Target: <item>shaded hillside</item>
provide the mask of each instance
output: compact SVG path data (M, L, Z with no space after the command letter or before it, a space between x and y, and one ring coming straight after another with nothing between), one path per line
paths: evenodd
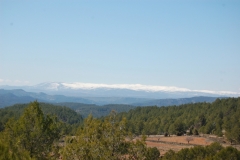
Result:
M77 113L73 110L67 107L59 106L54 105L45 103L40 103L40 107L45 115L47 115L48 114L57 116L59 120L68 124L74 124L81 123L83 120L82 116L78 113ZM18 119L22 114L24 110L28 105L29 104L17 104L12 106L3 108L0 109L0 122L2 125L6 123L7 122L9 118L13 118Z
M113 110L117 112L118 113L122 112L126 112L130 110L131 109L135 108L135 106L120 104L112 104L101 106L96 105L92 104L88 104L74 103L57 103L57 105L64 106L66 106L72 109L81 114L84 118L91 114L94 116L92 117L100 117L109 115L109 113Z
M94 103L90 100L84 99L85 98L75 97L69 97L61 95L49 95L41 92L37 93L33 92L27 92L21 89L8 90L0 89L0 108L20 103L28 103L32 101L37 100L40 102L47 102L51 103L64 102L73 102L88 103Z
M32 101L36 100L40 102L53 103L60 103L69 102L78 103L102 105L113 104L121 104L137 106L163 106L178 105L190 103L205 102L212 102L217 98L215 97L194 97L190 98L168 99L156 99L142 98L128 97L125 95L126 97L111 97L113 96L105 97L70 97L62 95L49 95L42 92L27 92L21 89L8 90L0 89L0 108L20 103L28 103Z
M197 97L187 98L171 99L162 99L150 100L143 102L134 103L131 105L140 106L166 106L179 105L191 103L206 102L212 102L216 100L218 98L216 97L206 97L201 96Z
M58 105L62 106L66 106L74 110L79 113L84 117L87 117L90 113L95 117L107 116L111 111L111 110L115 110L117 113L124 112L128 112L129 110L138 107L135 105L143 106L141 105L146 104L146 106L151 106L148 104L153 104L153 106L156 106L156 104L159 104L159 106L169 106L170 104L177 105L192 103L203 102L212 102L217 98L213 97L195 97L191 98L173 99L168 99L154 100L148 101L145 103L136 103L133 105L117 104L113 104L105 105L101 106L93 104L71 103L55 103Z
M25 96L19 97L11 93L8 93L4 94L0 94L0 108L3 108L4 107L13 105L17 103L28 103L35 100L35 99L29 96Z
M142 103L153 100L155 99L145 98L135 98L134 96L132 97L114 97L110 96L108 97L86 97L86 99L90 100L95 104L99 105L114 104L126 104L131 105L137 103Z

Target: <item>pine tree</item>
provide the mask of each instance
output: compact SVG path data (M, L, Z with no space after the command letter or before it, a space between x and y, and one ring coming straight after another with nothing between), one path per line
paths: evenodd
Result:
M5 127L4 134L10 150L18 152L28 152L31 158L40 159L47 159L54 158L54 156L58 157L58 146L53 143L60 138L60 131L58 127L58 122L56 118L48 116L49 115L45 116L39 106L39 103L36 101L29 104L29 106L25 109L23 114L18 121L15 122L12 120L7 123Z

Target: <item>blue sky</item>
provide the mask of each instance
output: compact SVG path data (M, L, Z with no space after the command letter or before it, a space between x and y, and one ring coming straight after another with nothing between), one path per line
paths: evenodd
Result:
M69 1L57 0L0 0L0 85L32 85L48 81L117 84L138 84L182 87L192 89L240 92L240 0L212 0L208 1L174 0L144 1L128 0Z

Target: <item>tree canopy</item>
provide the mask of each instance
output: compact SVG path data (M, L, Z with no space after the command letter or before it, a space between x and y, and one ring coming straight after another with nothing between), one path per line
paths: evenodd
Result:
M50 104L44 103L39 103L39 107L40 107L42 111L45 116L48 115L56 116L62 123L60 124L62 125L61 130L64 134L68 134L74 132L75 128L80 125L82 124L83 120L82 116L78 113L77 113L73 110L67 107L62 106L58 106ZM17 104L12 106L3 108L0 109L0 131L2 131L7 121L12 118L16 120L20 118L24 111L24 109L28 107L28 104Z
M126 131L126 120L124 119L120 121L116 121L116 114L117 113L113 112L102 121L98 119L94 119L91 115L85 119L83 128L80 128L76 135L76 136L68 138L66 146L63 151L63 158L67 160L68 159L83 159L90 160L94 159L98 160L103 159L117 160L124 159L147 159L151 160L158 159L160 154L156 148L147 148L144 139L140 140L133 141L131 134Z
M16 121L10 119L7 123L3 132L1 133L3 138L1 141L3 146L8 146L4 149L9 149L9 152L20 153L18 154L24 153L28 153L31 158L42 159L50 159L51 157L58 156L58 147L54 145L54 141L57 141L60 137L60 126L58 121L56 117L53 117L49 115L44 116L43 112L39 106L39 103L35 101L29 104L27 108L25 108L22 116ZM56 148L56 153L55 151Z
M175 152L171 150L166 153L165 154L162 159L163 160L197 160L201 159L208 160L228 160L226 159L236 160L240 159L240 151L232 147L227 147L225 148L220 145L220 144L215 142L210 145L205 147L201 146L196 146L192 148L187 148L183 149L178 152Z
M185 134L187 130L191 130L191 134L197 134L201 133L210 134L214 134L219 136L223 135L225 130L225 136L231 141L235 143L240 143L240 98L227 98L223 99L218 99L212 103L201 103L187 104L178 106L162 107L158 107L154 106L150 107L138 107L127 112L122 113L118 114L118 120L125 116L127 120L127 130L137 135L146 134L162 134L166 133L180 135Z
M90 115L85 119L83 125L76 125L75 120L67 117L62 113L69 113L74 116L77 113L71 114L72 111L61 107L56 116L54 115L54 109L58 110L58 107L45 104L45 110L43 104L36 101L26 105L17 105L12 108L10 107L4 110L0 110L0 114L8 121L0 126L0 159L27 159L54 159L63 158L64 160L73 159L99 160L104 159L119 160L123 159L158 160L160 154L157 148L147 148L143 134L157 134L161 133L182 135L188 128L191 134L206 133L211 133L220 135L225 134L228 139L233 143L239 143L240 139L240 98L229 98L225 99L218 99L213 103L200 103L177 106L165 107L147 107L137 108L126 113L121 113L117 114L113 110L109 116L98 119ZM232 147L223 147L216 143L214 143L209 146L204 147L200 146L183 149L179 152L175 152L171 150L166 153L162 159L178 160L197 159L240 159L240 152ZM73 127L76 131L73 136L69 134L65 135L66 124L72 122ZM135 135L141 135L142 139L136 138Z

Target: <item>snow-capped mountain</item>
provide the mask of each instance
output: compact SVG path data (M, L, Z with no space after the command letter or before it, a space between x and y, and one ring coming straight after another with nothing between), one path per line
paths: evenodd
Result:
M68 96L87 97L128 97L149 98L153 98L157 99L162 98L184 98L198 96L205 96L220 97L218 96L225 97L223 96L230 97L236 97L240 96L240 93L227 91L221 91L199 90L191 90L186 88L182 88L171 86L157 86L137 84L105 84L83 83L75 83L53 82L42 83L37 85L31 86L27 86L12 88L13 89L21 88L27 91L44 92L50 94L59 94ZM7 90L9 88L0 87Z

